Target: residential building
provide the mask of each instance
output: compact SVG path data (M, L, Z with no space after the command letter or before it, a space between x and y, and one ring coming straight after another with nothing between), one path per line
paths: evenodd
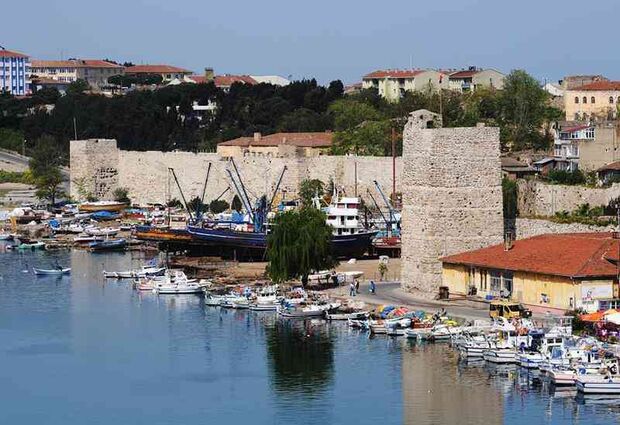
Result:
M264 83L282 87L290 84L290 80L286 78L280 76L274 75L251 75L250 77L258 83Z
M366 89L373 88L378 90L379 95L392 102L397 102L407 91L429 91L443 89L449 89L449 76L442 72L434 70L411 69L409 70L383 70L375 71L364 76L362 80L362 88Z
M59 93L64 94L69 86L70 82L59 81L54 79L48 78L36 77L31 80L31 84L32 92L36 92L45 88L55 88Z
M0 48L0 92L7 92L17 96L23 96L30 93L30 64L28 55Z
M591 83L604 81L608 81L608 79L601 75L576 75L572 76L565 76L559 83L563 90L571 90L575 88L583 86Z
M599 81L565 90L564 105L566 120L611 120L617 117L618 106L620 105L620 81Z
M508 157L501 157L501 165L502 175L510 180L515 180L519 178L524 178L535 175L537 173L536 169L527 164L520 161L514 158Z
M233 157L244 156L252 154L264 155L277 157L293 155L310 157L320 155L330 150L332 143L333 134L330 132L310 132L288 133L277 133L265 136L257 132L251 137L243 137L219 143L217 147L217 153L223 157Z
M505 75L502 73L493 69L482 69L475 67L469 67L469 69L452 72L449 73L449 84L451 89L463 92L470 92L480 88L489 88L502 89L504 84Z
M187 77L192 76L192 71L169 65L135 65L130 67L125 68L125 74L137 76L142 75L160 75L164 84L168 83L176 79L176 80L183 81Z
M620 306L618 286L618 268L620 241L614 233L575 233L571 234L547 234L488 247L442 258L442 284L448 287L451 294L473 295L486 298L503 296L522 303L539 312L559 312L581 308L590 311Z
M607 184L616 183L620 182L620 161L617 161L606 165L598 169L597 173L599 181L603 184Z
M71 59L67 60L32 60L32 76L33 80L54 80L63 83L70 83L78 80L84 80L93 88L97 89L102 87L108 85L108 78L115 75L123 74L124 67L118 64L102 60L82 59Z

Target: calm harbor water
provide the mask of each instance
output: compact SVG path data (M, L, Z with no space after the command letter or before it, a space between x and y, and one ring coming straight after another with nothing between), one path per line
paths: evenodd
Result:
M199 296L160 296L135 292L126 281L103 281L102 270L122 270L138 266L143 260L128 253L91 254L81 251L54 252L0 252L0 423L37 424L195 424L220 423L287 424L531 424L618 423L620 419L620 399L576 398L574 392L554 391L534 375L515 368L492 368L480 363L462 364L446 345L416 345L400 339L370 338L341 324L327 324L321 321L295 322L277 320L273 314L222 310L205 306ZM71 277L36 277L26 271L33 266L48 267L56 261L74 268Z

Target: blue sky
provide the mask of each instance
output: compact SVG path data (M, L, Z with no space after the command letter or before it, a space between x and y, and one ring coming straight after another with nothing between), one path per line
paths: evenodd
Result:
M200 72L206 66L214 67L216 73L277 74L295 78L316 77L321 83L340 78L346 83L359 81L362 75L376 69L418 67L446 68L473 65L495 68L505 72L518 68L525 69L541 80L554 81L567 74L600 73L614 79L620 79L620 56L617 51L620 0L592 0L587 2L567 0L510 1L494 0L463 0L421 1L416 0L370 1L316 0L312 1L240 0L224 1L194 0L109 0L94 2L82 0L30 0L3 4L0 45L43 59L58 59L62 57L107 58L138 63L168 63Z

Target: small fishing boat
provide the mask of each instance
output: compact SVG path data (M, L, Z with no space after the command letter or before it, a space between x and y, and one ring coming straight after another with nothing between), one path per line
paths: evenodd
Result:
M575 380L577 376L574 370L569 368L553 368L546 371L546 375L551 383L556 386L571 386L575 385Z
M583 375L578 375L575 380L577 391L586 394L620 394L620 377L609 374L605 375L594 375L587 374Z
M38 241L37 242L27 243L21 243L18 247L19 250L31 250L44 249L46 245L44 242Z
M483 356L484 360L491 363L504 364L518 363L517 356L517 352L515 348L511 346L507 345L495 345L483 351Z
M249 309L250 305L250 303L248 299L244 297L240 297L232 301L231 307L234 309Z
M99 252L104 251L108 251L125 250L127 243L125 239L107 239L109 240L98 241L89 243L88 246L89 250Z
M128 206L126 203L111 201L98 201L96 202L89 202L83 203L79 205L79 210L82 211L87 212L112 211L116 212L121 211Z
M305 306L278 306L277 311L280 316L286 318L301 318L324 317L325 313L331 310L334 310L340 307L340 303L329 303L325 304L313 304Z
M144 266L138 270L123 271L115 272L107 271L103 271L104 278L117 279L142 278L154 276L163 276L166 270L166 267L160 267Z
M106 240L102 237L96 236L91 236L84 234L77 236L73 238L73 242L77 244L88 244L92 242L98 242Z
M352 313L327 313L325 319L335 321L344 320L366 320L369 316L369 312L354 312Z
M278 304L274 303L268 304L270 303L262 303L258 304L251 304L248 308L252 311L276 311L278 306Z
M33 271L35 275L57 275L69 274L71 270L71 268L66 268L46 269L42 269L33 267Z
M91 236L104 236L108 237L111 236L115 236L120 230L120 228L115 228L105 227L103 228L92 227L84 229L84 233L85 233Z

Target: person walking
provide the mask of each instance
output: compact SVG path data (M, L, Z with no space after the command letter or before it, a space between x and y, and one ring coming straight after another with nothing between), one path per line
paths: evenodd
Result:
M359 294L359 288L360 284L359 279L356 279L355 282L355 286L356 294Z
M374 281L372 279L370 282L369 289L369 291L373 296L376 292L376 286Z
M353 282L351 282L350 285L350 296L354 297L356 295L356 291L355 286Z

